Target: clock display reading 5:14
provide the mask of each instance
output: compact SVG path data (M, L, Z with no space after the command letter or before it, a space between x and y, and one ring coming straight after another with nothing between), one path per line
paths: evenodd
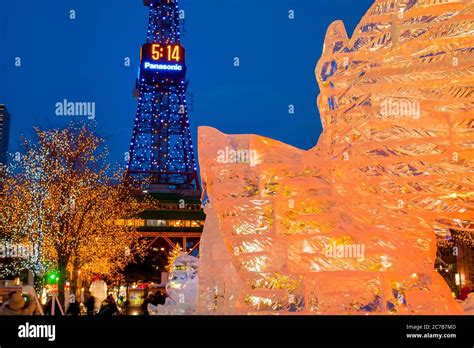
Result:
M166 45L164 46L160 44L152 44L151 51L151 58L156 61L164 59L171 62L173 61L180 62L182 59L181 50L181 46L179 45Z

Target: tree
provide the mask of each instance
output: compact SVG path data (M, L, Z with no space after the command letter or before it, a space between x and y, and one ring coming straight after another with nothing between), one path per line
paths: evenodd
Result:
M177 243L170 252L168 256L167 263L165 270L168 272L172 272L174 265L175 260L179 257L182 252L182 249L179 243Z
M38 274L51 267L57 268L59 272L59 279L58 283L60 295L64 294L64 284L69 272L72 276L72 287L75 291L79 270L83 274L109 274L121 269L143 251L134 227L118 221L131 218L139 213L140 205L123 182L121 172L112 170L105 160L107 152L103 145L103 140L85 126L76 126L72 124L65 128L43 131L35 128L36 137L35 141L23 140L25 153L16 165L2 180L4 194L0 199L0 228L9 241L25 244L34 249L35 253L24 263Z

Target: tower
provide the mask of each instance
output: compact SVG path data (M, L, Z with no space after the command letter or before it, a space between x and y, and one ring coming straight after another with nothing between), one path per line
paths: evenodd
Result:
M145 184L159 191L187 190L196 191L200 190L190 130L186 98L187 83L186 78L185 50L180 42L180 12L177 0L144 0L144 5L149 7L149 20L146 44L141 47L140 58L140 71L137 83L138 105L130 147L129 158L126 174L127 179L134 183Z
M144 0L144 5L149 7L149 20L146 43L140 49L140 70L134 95L139 100L130 147L129 158L125 178L135 188L146 188L136 192L137 196L144 196L148 198L139 213L126 223L135 225L142 240L146 241L147 249L146 257L123 272L128 281L155 282L164 282L162 276L167 255L172 250L179 246L182 251L194 256L199 252L200 238L203 228L205 216L201 206L201 194L190 131L186 98L187 83L186 76L185 50L180 42L180 11L177 0Z

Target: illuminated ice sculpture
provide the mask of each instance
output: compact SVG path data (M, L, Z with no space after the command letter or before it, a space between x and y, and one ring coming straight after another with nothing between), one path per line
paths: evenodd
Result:
M473 221L474 95L473 7L468 1L400 0L381 0L374 3L358 26L352 38L348 38L343 23L337 20L328 28L323 54L316 68L316 77L321 90L318 105L324 130L316 147L307 152L258 135L225 135L212 128L202 127L199 131L199 155L207 217L201 248L198 314L258 314L275 313L292 314L457 314L461 312L442 277L434 270L437 238L445 238L451 229L472 232Z
M151 304L148 305L148 310L151 315L191 315L196 313L197 300L198 294L198 272L199 262L198 258L187 254L183 252L175 259L168 281L166 285L166 289L168 296L164 305L159 305L155 306Z

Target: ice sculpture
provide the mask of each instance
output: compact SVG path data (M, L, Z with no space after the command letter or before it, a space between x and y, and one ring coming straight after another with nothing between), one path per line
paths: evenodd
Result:
M196 313L198 290L198 274L199 260L195 257L189 255L183 252L176 259L173 266L172 272L170 273L169 280L166 286L168 296L164 305L152 306L154 305L148 305L150 314L155 315L191 315Z
M474 225L473 200L474 106L474 41L473 6L469 1L401 0L381 0L375 2L359 24L352 38L348 38L343 23L337 20L329 27L322 56L316 68L316 76L321 90L318 105L324 130L316 147L308 151L303 151L277 141L254 135L225 135L212 128L201 127L199 131L199 156L205 195L207 217L202 246L198 312L204 314L264 314L268 313L329 314L455 314L462 313L441 276L433 270L436 253L436 236L443 237L453 228L471 231Z
M219 224L215 210L212 205L208 203L204 208L206 215L206 222L200 242L200 250L199 287L199 295L197 312L201 314L234 314L236 301L239 297L242 289L242 283L232 260L231 254L228 253L218 225Z
M94 280L89 289L91 294L94 298L94 310L95 312L99 312L103 302L107 297L107 285L105 281L98 278L98 279Z

